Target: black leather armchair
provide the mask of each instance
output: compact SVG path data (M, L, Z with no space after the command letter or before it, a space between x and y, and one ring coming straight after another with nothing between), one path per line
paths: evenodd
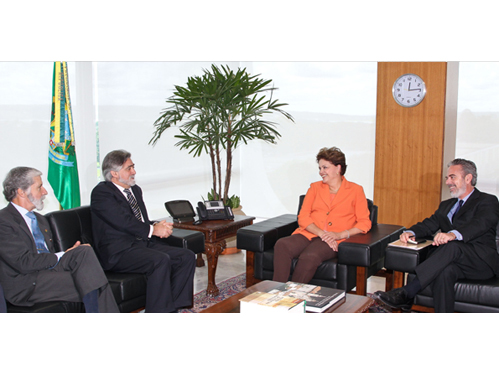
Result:
M384 261L385 249L389 243L397 239L404 228L402 226L377 223L377 217L378 207L372 201L368 199L372 228L368 233L355 235L339 244L338 257L324 262L320 265L310 283L322 286L341 289L349 291L356 287L356 294L366 295L367 285L367 278L375 274L384 267ZM273 276L273 268L274 246L277 240L283 237L291 235L298 226L297 215L285 214L280 216L266 220L238 230L237 237L237 247L247 251L246 265L247 269L247 287L261 280L271 280ZM304 196L300 196L298 212L300 211ZM292 266L292 272L296 263L296 259Z
M57 251L61 251L73 246L76 241L93 245L93 239L91 223L91 209L89 205L72 209L51 212L46 215L51 227L53 234L54 246ZM106 271L106 275L119 308L121 312L132 312L144 308L146 296L146 278L144 274L121 273ZM54 313L65 312L84 312L84 307L82 303L68 302L46 302L38 303L31 307L19 307L7 303L7 312L50 312ZM185 248L197 253L204 252L204 235L199 232L187 230L173 229L173 235L164 240L170 245Z
M454 287L455 293L455 312L483 312L487 313L494 312L499 312L499 278L494 277L487 280L461 280L457 282ZM408 273L407 280L409 282L415 278L415 268L426 259L429 251L431 247L426 247L418 251L389 246L386 251L385 267L393 271L396 281L394 281L394 287L399 287L403 286L405 273ZM433 295L430 287L426 287L415 298L412 310L419 311L432 312L434 307ZM496 245L499 253L499 224L496 233Z

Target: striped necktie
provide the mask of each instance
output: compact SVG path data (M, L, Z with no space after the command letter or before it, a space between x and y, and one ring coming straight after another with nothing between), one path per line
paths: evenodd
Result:
M31 219L31 226L32 232L35 242L38 253L50 253L46 246L44 237L41 231L37 222L37 219L34 213L35 212L29 212L25 215Z
M124 189L124 191L127 195L127 199L132 209L135 216L138 220L142 222L142 218L139 206L138 205L137 201L134 196L131 192L130 189Z

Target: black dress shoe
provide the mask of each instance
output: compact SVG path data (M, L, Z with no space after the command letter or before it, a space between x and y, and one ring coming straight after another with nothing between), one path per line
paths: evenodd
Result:
M402 288L397 288L387 292L377 291L373 294L375 299L392 308L399 309L411 309L414 299L407 297L407 292Z

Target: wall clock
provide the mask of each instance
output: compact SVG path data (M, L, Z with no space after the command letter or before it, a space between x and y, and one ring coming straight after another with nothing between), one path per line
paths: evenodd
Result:
M392 92L394 98L396 102L400 105L404 107L413 107L421 103L424 98L426 94L426 88L425 83L418 75L414 74L405 74L396 79L393 85Z

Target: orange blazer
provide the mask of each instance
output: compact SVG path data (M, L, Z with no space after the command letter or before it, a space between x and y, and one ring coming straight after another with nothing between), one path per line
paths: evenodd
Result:
M371 227L370 215L365 195L363 189L360 185L348 181L342 176L342 183L332 203L330 197L329 186L321 181L316 182L311 184L304 199L298 218L299 228L294 231L293 234L301 234L310 240L316 236L305 229L314 222L317 227L326 231L339 232L356 227L364 233L368 232Z

